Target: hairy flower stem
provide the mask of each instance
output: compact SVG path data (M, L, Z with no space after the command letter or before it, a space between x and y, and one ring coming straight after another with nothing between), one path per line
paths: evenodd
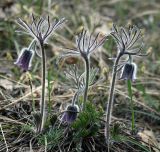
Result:
M87 98L89 84L89 80L90 68L90 62L89 57L86 57L85 60L85 75L86 73L85 80L85 88L84 92L83 105L82 110L86 110L85 109Z
M106 117L105 132L105 136L108 147L108 152L109 152L109 147L110 131L110 124L112 111L114 100L114 91L116 79L117 71L117 66L119 62L119 60L121 56L120 52L117 56L116 60L115 60L113 68L112 77L110 89L109 95L107 108L106 113Z
M78 95L78 92L76 92L73 97L72 100L72 106L74 106Z
M45 118L45 85L46 71L46 56L44 48L44 43L42 42L40 42L40 45L42 56L41 60L42 58L41 63L42 61L42 90L41 101L40 108L41 116L41 120L40 133L43 129Z

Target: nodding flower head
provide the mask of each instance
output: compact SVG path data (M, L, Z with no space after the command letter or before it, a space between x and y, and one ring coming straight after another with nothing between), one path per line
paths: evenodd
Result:
M134 82L136 80L137 66L135 63L126 63L122 69L122 73L121 74L120 79L127 80L132 80Z
M52 35L53 31L55 31L57 29L66 21L65 18L59 19L61 20L57 20L55 19L52 23L50 20L49 16L46 18L42 18L42 17L38 19L35 18L33 14L32 15L32 22L30 24L23 20L19 18L17 21L17 22L24 31L23 33L29 34L30 35L40 43L45 43L48 38Z
M66 123L70 124L76 120L78 112L79 112L79 107L76 105L68 105L65 112L63 114L61 120L62 122L66 122Z
M14 64L18 65L20 67L25 71L28 71L30 69L32 60L34 55L34 51L28 48L23 48L18 58Z
M113 29L111 33L111 36L115 39L117 46L118 50L122 55L124 54L140 56L144 56L141 52L141 51L143 47L143 43L141 30L135 26L129 27L130 28L126 28L120 27L122 28L117 28L117 26L113 25Z
M61 59L65 57L76 56L80 56L84 59L89 58L90 54L96 50L98 48L103 45L106 39L107 39L107 35L103 35L99 33L94 37L93 35L88 33L87 31L83 29L81 33L77 36L76 37L76 49L72 49L67 52L66 52L59 58Z

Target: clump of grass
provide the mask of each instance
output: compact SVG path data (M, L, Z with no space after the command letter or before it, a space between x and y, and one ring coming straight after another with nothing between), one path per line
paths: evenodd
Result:
M101 119L104 113L104 110L103 112L102 108L97 109L91 102L87 102L86 105L86 109L80 113L76 121L71 125L74 130L74 138L77 140L81 139L79 138L84 138L96 136L98 133L100 127L101 127L100 125Z
M46 146L46 150L48 151L53 150L57 145L58 147L59 142L60 144L62 140L64 135L64 130L56 128L53 128L48 131L48 132L37 137L38 138L38 142L41 146L42 145Z

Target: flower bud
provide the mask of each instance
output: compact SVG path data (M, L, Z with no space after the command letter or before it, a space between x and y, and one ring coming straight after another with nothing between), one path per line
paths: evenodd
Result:
M135 81L136 80L137 66L135 63L126 63L122 69L122 73L121 74L120 79L126 80L130 80Z
M25 71L28 71L30 69L32 60L34 55L34 51L27 48L26 48L22 49L22 50L18 58L14 64L16 64L17 65Z
M65 112L64 112L62 116L61 121L66 122L69 124L70 124L75 121L77 117L77 113L79 112L79 107L76 105L68 105Z

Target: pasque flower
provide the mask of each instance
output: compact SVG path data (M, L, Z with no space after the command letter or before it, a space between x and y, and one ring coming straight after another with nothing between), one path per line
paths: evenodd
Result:
M137 66L135 63L126 63L122 69L122 73L121 74L120 79L127 80L135 81L136 80Z
M90 57L91 53L92 53L98 48L103 45L106 39L107 39L107 35L103 35L103 36L98 33L95 37L91 34L87 34L89 33L87 31L83 29L81 33L76 37L76 49L71 50L62 55L60 58L61 59L65 57L75 56L79 57L79 56L83 59L85 66L85 84L84 91L83 108L81 109L85 109L85 104L87 100L87 96L89 84L90 70Z
M24 71L28 71L31 67L31 63L34 55L34 51L31 49L27 48L23 48L18 58L15 63L17 65L23 69Z
M19 31L21 32L29 35L33 37L33 39L37 42L36 44L40 46L40 53L36 51L37 55L41 57L42 69L42 92L40 106L41 119L41 123L39 131L40 132L42 131L44 127L45 117L46 112L45 111L46 102L45 99L45 92L46 84L45 86L46 76L46 55L44 45L49 37L53 34L53 30L54 31L60 27L66 20L63 18L59 20L56 20L56 18L53 22L51 21L49 16L46 18L41 17L38 19L35 18L33 14L32 17L32 21L31 23L27 23L27 22L19 18L17 21L17 22L24 31ZM21 67L28 70L28 69L30 66L31 57L31 51L24 51L20 57L17 63L19 65L21 65Z
M132 63L132 57L135 56L146 56L146 54L142 54L141 51L143 47L142 34L141 30L135 26L131 26L128 28L124 28L122 27L118 28L117 26L113 25L113 29L112 30L111 35L114 39L117 45L117 56L115 57L113 69L109 95L108 100L106 112L106 116L105 135L106 141L108 145L108 152L109 150L110 129L110 125L112 112L114 100L114 94L116 78L117 72L122 68L121 79L128 79L134 81L136 78L136 70L137 72L136 64ZM122 55L124 58L124 55L128 55L129 57L129 61L128 59L122 63L119 64L120 61L121 63L121 59ZM129 63L127 62L130 61Z
M62 122L66 122L66 123L70 124L76 120L78 112L79 112L79 108L78 105L74 105L76 104L72 105L68 105L65 111L62 116L61 120Z

